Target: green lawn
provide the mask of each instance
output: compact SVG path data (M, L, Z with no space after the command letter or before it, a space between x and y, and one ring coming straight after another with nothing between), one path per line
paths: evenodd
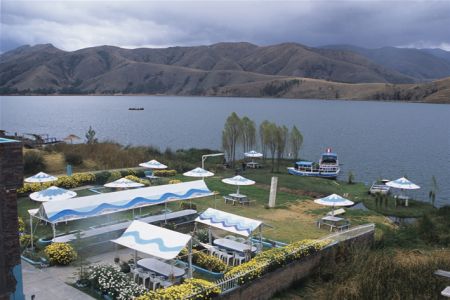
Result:
M316 228L316 220L331 210L314 203L313 199L333 193L344 195L356 202L362 201L371 210L366 212L358 210L347 210L346 216L354 224L361 224L369 222L382 223L387 222L382 214L406 216L416 216L433 209L430 205L421 203L413 202L409 208L401 207L395 208L391 202L387 209L375 207L373 197L367 194L367 187L359 183L354 184L326 179L294 176L286 172L274 174L270 172L270 167L260 169L249 169L242 175L256 181L255 185L241 187L240 192L256 202L248 206L234 206L230 204L225 204L222 196L236 191L236 187L220 182L223 178L235 176L233 170L220 171L214 177L204 179L211 190L220 193L215 197L191 200L197 205L199 211L211 207L252 218L258 219L273 227L264 229L264 236L273 239L287 242L307 238L316 238L326 235L329 231ZM65 233L119 220L132 219L132 211L128 211L99 217L59 224L57 228L58 233ZM39 207L39 203L30 200L26 197L21 197L18 202L19 208L19 215L28 223L29 217L26 210ZM270 181L272 176L278 176L278 191L275 209L266 209L269 197ZM46 225L38 225L34 235L42 237L51 235L51 227ZM163 205L142 208L141 214L159 214L164 207ZM177 176L163 179L161 183L166 183L172 179L178 179L183 181L198 180L194 178L177 175ZM78 196L86 196L95 194L87 189L77 190ZM172 210L180 210L180 202L168 203L168 208Z

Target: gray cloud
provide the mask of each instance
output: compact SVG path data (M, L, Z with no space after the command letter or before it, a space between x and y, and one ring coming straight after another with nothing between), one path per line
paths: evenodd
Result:
M192 1L89 1L85 0L71 1L39 1L6 0L1 2L1 51L5 51L23 44L51 43L64 50L73 50L85 47L107 44L125 47L162 47L178 45L193 45L208 44L225 41L246 41L261 45L285 42L296 42L314 46L333 44L353 44L366 47L399 46L418 47L441 47L450 50L450 1L337 1Z

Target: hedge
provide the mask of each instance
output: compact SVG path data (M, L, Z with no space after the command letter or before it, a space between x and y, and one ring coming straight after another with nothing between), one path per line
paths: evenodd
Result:
M16 191L20 194L26 194L42 190L47 188L53 185L64 188L68 189L77 187L85 185L94 184L102 185L115 178L116 179L132 175L138 177L144 177L144 170L140 169L124 169L120 170L93 172L80 173L76 173L71 176L60 176L57 181L53 182L43 183L24 183L23 187Z

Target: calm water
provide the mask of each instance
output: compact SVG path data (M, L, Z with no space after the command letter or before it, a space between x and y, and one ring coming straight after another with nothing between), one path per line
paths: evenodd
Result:
M220 148L221 134L226 117L235 110L240 116L247 115L258 124L265 119L289 126L296 125L304 134L304 143L301 156L315 161L326 147L330 147L339 154L344 178L351 169L358 180L369 183L380 176L393 179L406 175L412 180L423 187L419 194L425 197L429 190L432 175L436 176L439 186L438 199L439 205L450 204L450 105L442 105L343 101L231 98L126 96L115 97L105 96L29 97L2 97L0 101L0 128L13 132L45 133L61 138L73 133L82 138L91 124L100 139L111 139L125 144L142 145L155 145L164 150L167 146L173 149L195 147ZM128 107L144 107L146 111L128 111Z

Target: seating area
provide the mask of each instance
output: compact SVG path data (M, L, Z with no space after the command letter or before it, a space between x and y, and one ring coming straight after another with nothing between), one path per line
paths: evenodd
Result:
M139 262L138 260L138 264L130 264L130 275L136 283L141 284L146 288L150 290L150 289L154 291L159 288L166 288L175 284L180 283L182 278L187 271L183 270L183 275L179 276L180 277L172 276L162 275L154 271L144 267L140 266ZM151 260L157 260L159 263L169 265L167 266L172 267L170 265L162 261L155 259ZM172 268L177 268L176 266Z

